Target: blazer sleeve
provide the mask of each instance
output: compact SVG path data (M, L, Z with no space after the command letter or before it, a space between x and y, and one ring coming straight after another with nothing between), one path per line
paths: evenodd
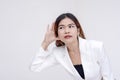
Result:
M30 66L31 71L38 72L40 72L42 70L52 66L53 65L57 64L57 62L53 53L53 48L50 52L50 50L45 51L42 47L40 47L38 52L36 54L32 61L31 65Z
M101 73L102 73L103 80L114 80L112 72L110 65L110 61L109 63L108 57L105 53L104 47L102 42L100 45L100 46L99 50L100 48L99 59L101 69Z

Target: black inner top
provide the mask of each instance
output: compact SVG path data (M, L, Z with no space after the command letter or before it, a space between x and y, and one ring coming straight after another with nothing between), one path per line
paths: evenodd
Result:
M80 76L84 79L85 79L84 73L83 69L82 64L78 64L80 65L74 65L74 66L78 72Z

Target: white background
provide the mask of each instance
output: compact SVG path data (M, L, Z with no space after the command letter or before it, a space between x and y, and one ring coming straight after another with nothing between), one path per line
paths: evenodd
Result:
M119 80L120 78L120 41L120 35L119 37L120 31L120 4L119 6L120 2L119 0L58 0L28 0L0 0L0 80L66 80L64 79L70 80L69 76L61 66L56 66L45 70L40 73L35 73L30 71L29 68L31 62L33 57L38 50L40 46L41 41L43 40L44 34L46 30L47 25L52 23L56 18L58 16L62 13L66 12L70 12L74 14L79 20L81 24L86 35L87 39L92 39L96 40L103 41L105 46L106 52L110 60L113 73L117 80Z

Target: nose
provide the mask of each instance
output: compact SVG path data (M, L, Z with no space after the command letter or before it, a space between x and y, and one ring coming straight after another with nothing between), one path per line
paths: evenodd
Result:
M66 34L70 33L69 29L66 27L65 30L65 34Z

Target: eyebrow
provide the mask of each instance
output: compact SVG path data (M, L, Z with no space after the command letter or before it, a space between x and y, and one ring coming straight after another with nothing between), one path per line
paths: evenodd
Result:
M66 26L62 24L60 25L58 25L58 27L62 26Z
M67 25L76 25L73 23L69 24Z
M69 24L67 25L76 25L73 23ZM59 26L66 26L62 24L57 26L61 27Z

